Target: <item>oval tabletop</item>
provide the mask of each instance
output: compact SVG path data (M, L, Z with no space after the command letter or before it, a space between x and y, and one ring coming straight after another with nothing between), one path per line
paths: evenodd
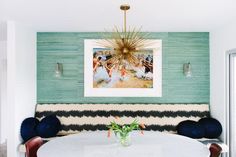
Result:
M48 142L41 146L37 153L38 157L120 157L118 156L127 157L133 156L138 157L190 157L209 157L210 155L209 149L204 145L196 140L189 138L177 135L165 133L150 131L144 132L144 135L140 134L140 132L133 132L131 136L132 140L132 144L128 147L124 147L119 144L113 134L109 139L107 136L107 132L103 131L98 131L96 132L85 132L69 136L59 137Z

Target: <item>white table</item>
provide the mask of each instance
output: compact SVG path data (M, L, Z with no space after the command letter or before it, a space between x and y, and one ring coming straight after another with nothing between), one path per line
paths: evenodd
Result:
M107 138L107 132L103 131L99 131L97 132L84 132L79 134L61 137L55 139L48 142L41 147L40 148L37 153L38 157L130 157L134 156L139 157L198 157L209 157L210 153L208 148L204 145L196 140L181 136L158 132L144 132L144 135L141 135L140 132L133 132L131 136L132 140L131 146L126 147L122 147L117 141L113 134L111 138Z

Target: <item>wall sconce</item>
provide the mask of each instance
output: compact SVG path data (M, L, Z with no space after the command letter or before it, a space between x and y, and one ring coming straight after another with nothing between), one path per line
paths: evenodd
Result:
M55 72L55 77L58 78L62 76L63 72L63 67L62 63L56 63Z
M191 77L192 75L191 65L190 62L188 63L184 63L183 66L183 72L186 77Z

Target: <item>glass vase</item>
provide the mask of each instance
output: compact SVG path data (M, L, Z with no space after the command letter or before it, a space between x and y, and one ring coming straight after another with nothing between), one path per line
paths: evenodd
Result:
M120 133L118 134L117 135L118 141L122 146L126 147L131 145L131 137L129 133L125 134Z

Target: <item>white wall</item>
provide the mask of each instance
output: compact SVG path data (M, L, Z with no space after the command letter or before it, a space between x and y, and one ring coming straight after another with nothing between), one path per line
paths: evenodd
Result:
M17 149L18 145L21 143L20 132L20 127L21 123L26 117L30 117L34 116L34 113L36 101L36 32L32 29L26 26L11 21L7 23L7 60L8 58L7 65L8 69L7 74L8 79L7 88L7 95L9 116L8 141L8 153L7 151L9 157L15 157L19 156Z
M6 41L0 41L0 143L4 143L7 138L7 122L6 118L7 116L6 112L7 108L7 100L6 96L7 86L6 87L7 79L7 62L6 55L7 49L7 45Z
M1 41L0 39L0 59L2 60L6 60L7 52L6 54L7 46L6 44L7 44L6 40Z
M7 137L7 118L6 120L7 115L6 111L7 105L6 91L7 91L6 87L7 77L7 56L7 26L6 22L2 21L0 23L0 143L2 143L6 141Z
M226 80L225 76L226 70L226 51L236 48L236 22L231 22L233 23L229 24L223 28L219 29L220 30L212 31L210 34L210 77L211 75L210 82L210 95L211 113L213 117L217 118L221 122L223 126L223 130L222 139L226 141L226 88Z

